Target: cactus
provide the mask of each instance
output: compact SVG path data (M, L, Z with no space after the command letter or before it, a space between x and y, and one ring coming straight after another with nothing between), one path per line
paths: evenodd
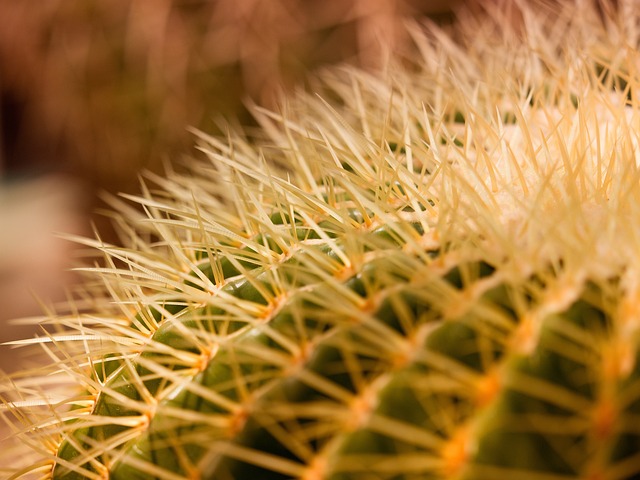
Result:
M203 157L145 178L140 195L111 200L123 245L76 238L98 256L65 313L52 312L42 321L47 335L15 344L38 344L51 363L7 377L2 386L4 420L15 431L5 449L18 464L10 474L60 479L359 479L515 479L640 479L640 363L638 341L640 164L637 151L640 126L637 14L623 2L616 8L588 2L551 6L504 2L461 16L453 31L409 26L417 48L378 76L350 68L332 69L317 77L316 96L301 92L284 99L280 111L253 109L262 128L255 132L230 131L223 139L196 132ZM8 445L16 437L23 447Z

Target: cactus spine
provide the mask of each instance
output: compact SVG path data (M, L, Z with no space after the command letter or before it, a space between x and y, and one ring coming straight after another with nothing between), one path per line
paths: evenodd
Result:
M72 315L50 315L47 336L27 343L40 343L53 361L49 369L15 375L4 383L5 417L35 456L13 474L37 473L56 479L422 479L627 479L640 477L640 364L638 356L640 189L637 31L624 1L616 11L588 6L534 7L510 6L514 23L504 23L504 5L489 8L479 16L462 17L452 37L433 27L413 30L416 54L379 77L346 68L326 73L321 79L321 98L305 94L287 100L279 113L256 109L261 131L252 137L232 132L224 140L198 134L206 159L146 180L141 195L114 202L124 247L79 239L103 256L75 301Z

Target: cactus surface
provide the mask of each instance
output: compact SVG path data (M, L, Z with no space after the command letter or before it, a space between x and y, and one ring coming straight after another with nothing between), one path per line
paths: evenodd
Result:
M376 76L348 68L330 70L316 80L318 96L304 93L285 99L279 112L254 109L261 128L255 133L230 132L224 139L197 133L205 159L170 169L164 177L149 174L139 195L112 201L123 245L77 238L99 256L66 314L52 312L43 322L47 335L19 343L39 344L52 364L10 376L2 385L3 415L24 447L6 447L16 465L10 474L60 479L371 480L457 479L462 480L607 480L640 478L640 205L638 13L632 3L579 2L554 6L506 2L461 15L453 31L411 26L416 51Z

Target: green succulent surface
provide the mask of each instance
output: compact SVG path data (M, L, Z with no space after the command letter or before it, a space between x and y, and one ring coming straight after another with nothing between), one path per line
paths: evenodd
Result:
M260 127L256 132L231 131L221 139L197 133L203 158L145 177L140 195L112 199L113 218L121 233L121 245L76 238L97 255L65 313L52 312L41 321L48 334L21 343L41 345L51 363L7 377L2 385L3 417L22 446L6 450L25 464L5 470L14 478L32 475L53 479L372 480L454 479L459 480L617 480L640 478L640 138L638 25L624 2L615 10L586 2L549 7L499 3L462 15L452 31L410 25L416 50L375 75L346 67L329 71L317 78L316 95L302 92L283 99L279 112L253 108Z

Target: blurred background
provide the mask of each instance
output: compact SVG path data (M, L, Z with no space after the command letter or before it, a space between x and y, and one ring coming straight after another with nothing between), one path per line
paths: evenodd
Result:
M317 68L346 61L373 70L381 64L383 43L400 49L408 39L403 27L406 18L419 19L427 16L439 22L447 22L457 2L444 0L207 0L42 0L34 1L0 0L0 342L32 336L36 328L11 326L10 319L43 313L43 308L64 297L66 284L74 279L68 271L74 260L73 244L55 237L52 232L69 232L92 236L92 221L109 241L109 224L94 213L99 206L98 192L137 192L139 170L160 170L162 162L191 154L192 135L185 128L190 125L214 133L216 117L237 118L243 123L251 123L242 101L248 97L261 105L271 106L276 92L296 85ZM20 352L3 349L0 369L11 370Z

